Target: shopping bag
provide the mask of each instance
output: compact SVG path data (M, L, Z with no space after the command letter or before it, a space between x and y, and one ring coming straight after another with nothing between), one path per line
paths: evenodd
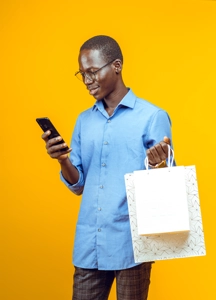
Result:
M170 153L171 149L169 147L168 168L148 169L147 159L145 160L146 170L134 171L134 182L136 202L138 234L143 235L180 232L190 230L189 221L189 214L188 210L186 186L185 181L184 168L183 166L173 167L173 158L170 162ZM174 154L173 152L172 159Z
M186 188L189 217L189 223L190 231L181 231L172 233L152 234L142 235L138 234L137 221L136 195L134 181L134 172L125 174L125 181L130 223L131 232L134 255L134 259L136 263L152 261L182 258L206 255L206 251L203 228L197 180L196 168L193 164L192 166L184 166L184 176ZM149 171L153 172L156 170L149 170ZM164 190L163 186L162 190Z

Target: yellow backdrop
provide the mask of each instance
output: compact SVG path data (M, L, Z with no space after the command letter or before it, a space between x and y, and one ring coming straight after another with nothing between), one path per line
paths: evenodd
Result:
M157 262L153 267L152 279L149 300L180 300L184 299L209 300L216 299L215 280L215 230L216 190L214 165L216 144L215 127L216 37L216 1L153 1L137 0L129 1L117 0L102 1L36 0L0 0L0 48L1 150L0 195L1 199L0 292L0 299L5 300L71 300L71 292L73 268L71 261L75 225L81 197L74 196L59 180L59 165L47 156L41 136L41 130L35 121L36 117L49 116L65 139L69 143L76 118L81 111L93 105L94 100L74 75L78 67L77 58L79 46L87 39L94 35L101 34L111 35L119 41L124 54L124 76L126 85L131 87L138 96L145 98L168 111L173 123L173 139L177 163L182 166L196 164L207 253L205 257L188 258ZM109 300L116 300L114 287Z

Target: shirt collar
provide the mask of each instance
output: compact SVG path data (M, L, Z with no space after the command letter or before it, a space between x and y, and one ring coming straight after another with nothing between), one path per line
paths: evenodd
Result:
M130 108L134 108L136 99L136 96L135 95L130 88L128 88L128 92L123 98L118 105L119 106L125 106ZM92 106L92 110L103 108L104 108L103 105L102 101L96 101L93 107Z

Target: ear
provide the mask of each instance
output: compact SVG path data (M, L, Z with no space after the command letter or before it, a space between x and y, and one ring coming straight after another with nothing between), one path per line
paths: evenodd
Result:
M116 72L116 74L120 73L122 69L122 63L120 59L116 59L113 63L115 72Z

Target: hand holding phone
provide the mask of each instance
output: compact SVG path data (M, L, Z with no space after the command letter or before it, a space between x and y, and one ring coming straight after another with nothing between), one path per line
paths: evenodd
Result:
M45 117L41 118L37 118L36 120L37 122L44 132L45 132L49 130L51 133L48 137L49 140L57 137L60 136L59 132L57 131L55 127L52 123L49 118ZM65 147L60 149L59 151L65 152L65 151L69 150L68 146ZM58 145L66 142L62 139L61 141L58 141L54 144L57 145Z

